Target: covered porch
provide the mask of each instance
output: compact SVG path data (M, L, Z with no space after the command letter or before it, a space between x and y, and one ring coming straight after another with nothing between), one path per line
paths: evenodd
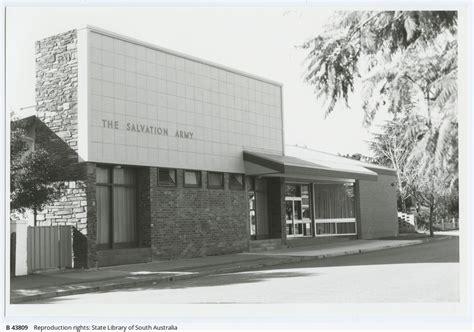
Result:
M377 173L346 158L331 155L325 160L315 160L250 151L244 151L245 170L249 180L250 237L251 242L272 239L281 239L282 244L291 246L338 241L358 238L361 220L359 211L358 186L358 181L377 181Z

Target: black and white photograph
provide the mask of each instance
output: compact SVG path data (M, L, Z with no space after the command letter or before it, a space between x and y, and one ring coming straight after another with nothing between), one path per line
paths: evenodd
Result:
M472 174L469 166L472 158L472 1L399 3L249 2L32 2L3 2L3 172L3 316L0 330L55 331L259 330L303 330L379 328L414 329L429 328L469 330L473 328L472 279Z

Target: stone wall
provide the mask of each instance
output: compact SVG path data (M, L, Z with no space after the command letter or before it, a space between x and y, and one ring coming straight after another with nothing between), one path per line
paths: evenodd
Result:
M202 184L200 188L183 188L183 170L177 170L177 187L163 187L157 185L157 168L151 168L150 181L152 186L151 195L151 245L154 258L163 259L170 259L182 257L194 257L235 253L248 250L248 219L246 190L229 190L229 174L225 173L224 178L225 185L224 189L207 189L207 172L202 172Z
M37 213L37 226L53 226L64 225L73 226L73 266L77 268L82 267L87 267L87 233L88 221L87 217L88 209L88 202L86 190L87 186L84 181L68 181L63 183L60 198Z
M77 93L78 79L77 50L77 34L76 29L37 41L35 46L36 56L36 110L38 119L35 123L35 147L47 150L58 165L63 168L60 175L56 180L62 183L63 187L60 198L39 212L37 218L39 226L54 225L73 225L73 245L74 267L88 267L94 264L94 230L96 225L91 221L95 220L95 168L93 164L79 163L77 154L78 132L78 124L77 109L78 97Z
M82 181L70 181L62 183L64 186L61 190L61 195L60 199L56 201L37 214L38 225L44 226L48 225L71 225L76 227L80 232L86 228L87 216L87 199L85 189L85 183Z
M36 106L38 118L53 132L73 150L77 151L78 128L77 109L78 96L77 93L78 75L77 58L77 34L76 30L72 30L36 42Z

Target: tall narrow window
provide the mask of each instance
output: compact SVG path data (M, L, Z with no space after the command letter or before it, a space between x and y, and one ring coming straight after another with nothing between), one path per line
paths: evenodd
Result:
M135 245L136 241L136 179L135 170L130 168L107 167L97 166L96 173L97 184L96 189L97 211L97 242L99 246L104 248L123 247L130 247Z
M253 178L249 178L249 189L248 193L249 211L250 233L252 239L255 239L256 235L256 202L255 183L255 179Z
M111 204L110 169L106 168L98 167L96 169L96 178L97 186L96 184L97 217L97 244L103 244L108 245L110 236L111 209L110 208Z

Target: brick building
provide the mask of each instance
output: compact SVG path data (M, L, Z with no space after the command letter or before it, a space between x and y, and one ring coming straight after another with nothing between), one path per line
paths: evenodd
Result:
M39 225L65 224L74 226L74 267L92 267L164 259L245 252L254 249L354 238L371 238L397 235L395 174L393 170L319 152L283 145L282 84L96 28L87 27L46 38L36 43L36 115L33 120L35 144L49 150L66 169L61 179L66 185L61 199L38 214Z

